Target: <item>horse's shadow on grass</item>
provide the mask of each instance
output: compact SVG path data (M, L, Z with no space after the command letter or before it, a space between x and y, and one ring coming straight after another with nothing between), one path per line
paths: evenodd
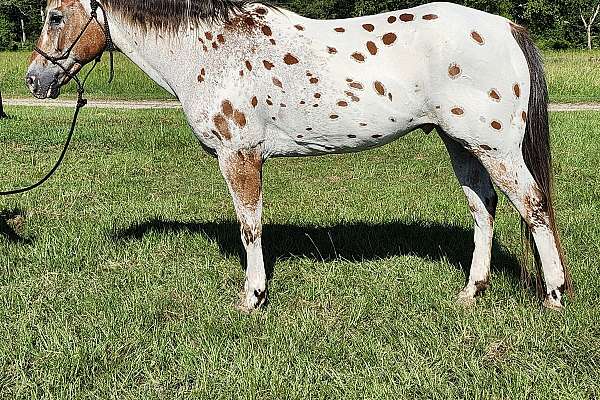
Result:
M311 259L320 262L328 262L340 259L354 261L374 261L396 256L411 255L433 261L446 260L467 274L470 268L473 248L473 231L456 226L422 222L405 223L397 221L374 224L360 222L336 225L328 227L272 224L265 225L263 235L263 245L266 268L270 279L277 260L299 257ZM238 256L242 264L245 264L245 255L240 237L239 224L230 221L201 223L187 223L154 219L114 232L112 236L115 241L124 241L139 240L151 233L163 234L185 232L202 235L217 243L223 256ZM495 241L492 264L495 271L503 271L518 280L522 276L518 259Z
M32 244L33 240L29 238L23 237L21 233L25 222L25 214L23 210L17 209L7 210L0 211L0 238L12 243L21 244Z

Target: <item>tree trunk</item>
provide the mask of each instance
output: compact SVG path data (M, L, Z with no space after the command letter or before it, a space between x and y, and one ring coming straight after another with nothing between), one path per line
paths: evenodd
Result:
M23 18L20 18L21 27L22 31L22 40L21 40L23 44L27 41L27 38L25 28L25 24Z
M0 91L0 119L8 118L8 116L4 113L2 99L2 95Z
M598 2L593 11L592 9L592 14L588 21L586 18L583 11L580 8L580 16L585 28L586 28L587 38L588 49L592 51L592 30L597 17L600 13L600 2Z

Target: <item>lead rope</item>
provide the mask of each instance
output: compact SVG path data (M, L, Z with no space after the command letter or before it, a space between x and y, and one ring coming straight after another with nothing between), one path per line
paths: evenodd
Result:
M36 46L34 50L47 60L62 69L67 75L71 79L77 84L77 102L69 132L62 151L57 161L54 166L41 180L34 184L24 188L7 191L0 191L0 196L7 196L25 193L33 190L42 185L54 175L61 165L67 153L75 131L79 114L82 108L87 105L87 99L84 98L85 90L85 85L89 77L100 61L104 51L109 51L110 59L110 64L109 83L111 83L114 77L114 59L113 55L114 47L111 36L106 13L103 7L99 4L97 0L90 1L92 11L90 18L72 45L59 57L52 57L40 49ZM76 75L71 74L58 62L68 58L72 50L82 37L93 20L99 23L97 16L97 11L98 7L102 10L104 15L104 25L103 30L105 35L106 45L102 53L94 60L94 63L81 82Z

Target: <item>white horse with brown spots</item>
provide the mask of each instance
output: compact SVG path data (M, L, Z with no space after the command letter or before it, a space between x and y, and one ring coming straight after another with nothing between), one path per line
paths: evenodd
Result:
M468 284L459 296L462 302L471 303L488 284L497 197L493 182L507 195L522 216L535 240L545 280L545 306L560 309L561 299L570 282L563 258L551 200L551 169L546 84L539 55L524 29L503 18L449 3L435 3L403 11L346 20L318 21L307 19L293 13L252 2L215 0L100 0L105 12L99 15L100 22L107 17L115 44L153 79L180 100L191 127L206 150L215 155L230 190L241 225L242 237L247 253L247 274L243 307L252 311L266 300L266 279L261 241L262 189L262 165L270 157L309 156L360 151L381 146L421 127L428 132L436 128L447 147L457 176L464 190L475 221L475 249ZM47 18L38 46L50 55L59 55L75 41L92 11L88 0L49 0ZM34 52L27 78L32 93L39 98L58 96L60 87L70 79L65 72ZM106 45L102 23L93 22L61 65L72 74L102 53Z

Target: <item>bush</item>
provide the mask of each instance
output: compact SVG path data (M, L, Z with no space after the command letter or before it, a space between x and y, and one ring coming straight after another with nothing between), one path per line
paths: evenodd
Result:
M15 43L13 37L13 33L16 26L5 16L0 14L0 50L13 50L15 47Z

